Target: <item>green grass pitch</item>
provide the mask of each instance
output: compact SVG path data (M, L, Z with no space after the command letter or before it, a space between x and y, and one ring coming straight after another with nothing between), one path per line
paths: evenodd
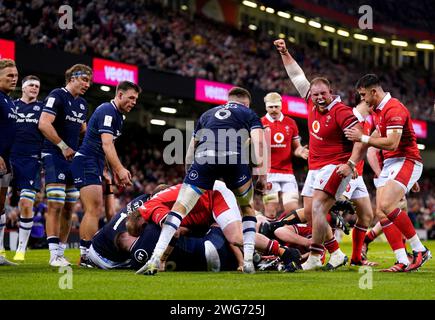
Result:
M0 267L0 300L31 299L77 299L90 300L113 299L204 300L266 300L335 299L342 300L383 299L392 300L435 299L435 259L431 259L417 272L392 274L379 272L380 268L389 267L394 263L394 256L387 243L376 242L371 244L369 254L370 260L379 262L380 266L373 268L373 272L360 273L359 268L346 266L332 272L321 271L288 273L270 272L260 272L250 275L233 272L210 273L204 272L172 272L160 273L155 276L140 276L131 271L106 271L94 269L83 269L72 265L72 278L65 278L68 273L59 273L59 269L48 267L48 250L32 250L27 253L27 260L16 267ZM79 253L78 249L66 250L66 256L73 262L78 261ZM347 242L341 244L343 251L350 255L351 251L351 244ZM429 241L424 244L435 252L435 241ZM7 252L7 258L12 259L13 252Z

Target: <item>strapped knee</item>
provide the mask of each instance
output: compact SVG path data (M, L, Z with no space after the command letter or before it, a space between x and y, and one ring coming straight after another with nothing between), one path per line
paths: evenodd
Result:
M186 209L186 213L189 213L193 208L196 204L198 200L202 195L204 191L195 186L188 184L183 183L183 184L180 190L176 201L183 205Z
M51 187L47 187L46 190L47 198L48 202L62 203L62 205L65 201L66 195L65 190L65 186L53 186Z
M80 194L79 190L74 187L72 187L67 189L66 190L66 195L65 202L70 203L76 203L80 196Z
M299 194L296 192L286 192L282 194L283 204L294 202L298 202L299 200Z
M252 183L247 190L244 193L240 194L236 194L236 198L239 205L239 206L243 207L246 206L250 206L253 196L253 192Z
M279 201L279 197L278 193L269 193L263 196L263 202L264 204L271 203L278 203Z
M31 201L33 203L35 201L36 195L36 190L30 189L22 189L20 193L20 202L23 198L24 199Z

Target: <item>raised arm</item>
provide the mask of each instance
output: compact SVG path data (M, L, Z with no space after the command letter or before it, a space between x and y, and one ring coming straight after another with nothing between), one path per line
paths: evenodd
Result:
M310 88L310 84L301 68L287 50L285 42L282 38L274 41L274 44L281 56L284 66L289 77L291 81L297 90L301 97L305 98L308 93Z

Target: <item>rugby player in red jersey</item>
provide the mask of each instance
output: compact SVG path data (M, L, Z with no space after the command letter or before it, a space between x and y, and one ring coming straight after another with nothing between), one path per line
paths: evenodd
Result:
M343 131L354 126L361 130L361 126L353 113L351 108L342 103L339 96L332 95L330 83L326 78L318 77L309 82L303 71L287 50L284 39L278 39L274 43L282 58L284 66L290 79L302 97L306 98L308 105L308 122L310 151L309 156L309 170L302 193L304 200L305 215L308 221L312 223L313 231L313 242L310 247L310 254L307 260L301 267L305 270L317 269L322 266L321 259L324 244L331 256L325 269L335 269L347 263L348 258L340 249L338 244L326 219L326 215L338 197L342 195L354 172L355 166L363 157L365 149L362 143L347 141ZM312 222L310 218L312 213Z
M367 74L358 81L356 88L362 99L372 107L372 115L376 129L371 136L363 134L360 128L347 128L346 137L352 141L359 141L365 144L382 150L384 161L382 170L379 177L378 186L378 201L380 209L377 213L385 234L396 255L397 261L393 267L383 270L389 272L400 272L416 270L431 258L431 252L423 246L406 212L399 208L399 202L418 180L422 174L423 166L420 153L417 147L416 136L412 126L412 122L409 111L402 103L383 90L379 78L373 74ZM404 247L398 244L402 242L401 233L407 238L413 251L414 259L410 264Z
M276 219L281 202L284 212L289 212L296 210L299 206L299 194L298 185L293 172L292 157L296 156L304 159L308 159L308 148L301 145L298 127L295 121L282 113L282 96L275 92L270 92L264 98L267 114L261 118L265 131L266 141L270 141L270 150L271 163L267 177L267 182L271 184L271 189L267 191L263 199L265 210L265 216L270 219Z

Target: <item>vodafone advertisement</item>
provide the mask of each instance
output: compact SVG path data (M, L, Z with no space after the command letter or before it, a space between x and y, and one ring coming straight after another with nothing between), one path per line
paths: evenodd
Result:
M228 97L228 92L234 86L228 84L210 81L201 79L197 79L196 84L195 97L196 101L200 101L215 104L222 104L226 102ZM283 96L283 103L282 110L284 114L297 117L307 118L308 114L307 109L307 105L304 99L296 97L288 96Z
M138 84L138 67L133 65L121 63L103 59L95 58L93 60L93 82L96 83L115 86L122 81L129 81Z
M291 96L282 96L283 100L282 108L282 112L286 115L303 118L308 118L308 110L306 101L303 98Z
M215 104L222 104L226 102L228 97L228 93L230 89L235 86L227 84L204 80L200 79L196 79L195 98L196 101L200 101Z
M427 138L427 125L426 121L412 119L413 128L418 139L419 138Z
M15 42L13 41L6 40L0 39L0 59L6 59L4 58L15 60Z

